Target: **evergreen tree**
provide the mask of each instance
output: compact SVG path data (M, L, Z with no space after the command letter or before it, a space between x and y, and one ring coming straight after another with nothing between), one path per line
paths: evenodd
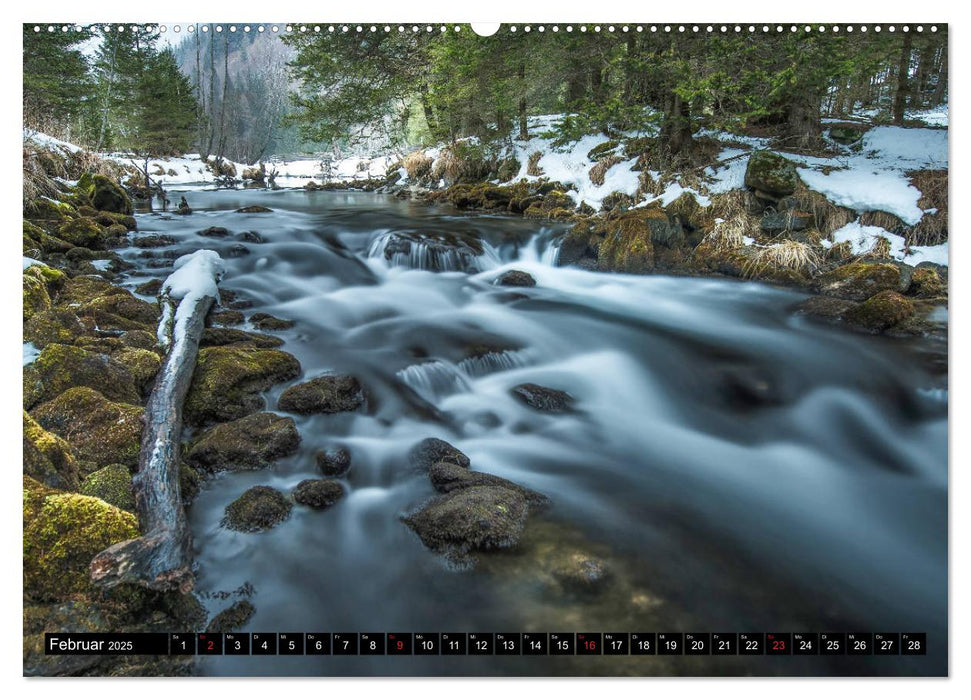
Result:
M40 25L40 31L34 31L35 24L23 24L23 115L25 124L49 127L51 120L64 127L74 124L88 107L91 89L87 63L79 46L90 38L90 32L85 29L78 31L73 27L64 32L59 25L51 32L46 25Z

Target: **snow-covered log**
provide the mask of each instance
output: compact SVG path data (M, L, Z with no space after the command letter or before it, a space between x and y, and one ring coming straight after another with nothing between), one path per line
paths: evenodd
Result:
M136 583L155 590L179 589L186 593L193 587L191 534L187 525L179 487L179 454L182 425L182 408L192 377L207 313L218 298L217 284L223 272L223 264L217 252L209 250L201 250L175 260L175 270L164 283L160 293L162 316L158 331L160 344L166 349L167 354L146 407L138 471L133 480L137 512L143 536L115 544L92 559L90 570L93 581L105 587L110 587L123 583Z

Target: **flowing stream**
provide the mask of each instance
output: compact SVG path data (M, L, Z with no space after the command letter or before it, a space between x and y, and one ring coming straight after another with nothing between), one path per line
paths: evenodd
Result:
M947 379L930 371L931 342L870 337L813 322L790 311L804 296L761 285L724 280L604 274L553 266L561 226L505 217L461 215L454 211L362 192L186 191L191 216L139 215L140 232L171 235L177 243L162 249L121 251L135 265L130 284L166 276L172 256L205 247L226 256L227 274L221 285L254 302L253 309L296 321L294 328L276 333L301 363L305 380L329 369L357 375L370 393L365 412L294 417L303 440L299 451L268 470L218 475L209 481L189 510L198 568L197 589L213 614L245 595L257 609L243 631L309 632L726 631L903 631L928 633L928 657L202 657L198 670L210 675L757 674L921 674L945 672L947 617ZM405 457L412 444L429 435L447 440L469 455L474 469L501 476L550 496L552 507L531 519L518 550L481 556L476 567L459 570L425 547L399 518L435 494L426 477L409 472ZM302 479L318 477L313 453L338 445L352 452L346 497L324 512L297 506L287 521L261 534L242 534L219 526L225 506L251 486L265 484L288 492ZM607 564L609 583L593 597L567 595L550 583L549 569L574 550L591 553ZM514 400L508 389L526 381L560 389L576 397L576 413L541 414ZM533 288L497 287L492 281L507 269L525 270L537 280ZM446 250L418 243L417 234L471 244ZM234 234L224 239L203 238L196 231L222 225ZM247 204L268 206L273 213L234 213ZM245 231L258 231L262 244L236 238ZM266 393L268 411L287 384Z

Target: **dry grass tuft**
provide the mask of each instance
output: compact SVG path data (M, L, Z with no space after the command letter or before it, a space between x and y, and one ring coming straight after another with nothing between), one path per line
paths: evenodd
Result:
M705 236L700 245L706 245L719 252L737 250L745 245L744 239L748 235L747 230L748 223L744 219L744 215L733 220L716 223L712 231Z
M919 222L907 233L906 240L909 245L938 245L948 240L948 170L923 170L908 173L911 184L921 191L922 195L917 205L923 209L936 209L935 213L925 213Z
M861 257L873 259L886 259L891 257L891 242L885 236L876 236L871 246Z
M871 211L869 212L863 212L860 216L860 224L866 226L877 226L891 233L901 235L906 233L909 227L898 217L887 212L881 211Z
M615 165L623 161L621 157L614 155L610 155L599 160L589 171L589 177L592 183L598 186L602 186L604 184L606 173Z
M23 148L23 189L22 194L24 207L30 201L39 197L55 197L60 190L52 177L63 177L64 175L50 174L51 164L44 154L51 156L49 152L34 148L31 144L25 142Z
M527 176L534 176L538 177L544 175L543 169L539 166L539 162L543 155L541 151L536 151L529 155L527 166Z
M815 222L815 227L826 237L854 220L858 217L854 211L834 204L823 195L806 187L800 180L793 196L797 201L796 209L812 214Z
M811 273L818 268L820 261L818 254L807 244L795 241L787 240L771 246L760 248L746 265L743 274L747 277L754 277L766 270L772 268L778 268Z
M402 165L405 169L409 179L414 180L419 180L430 173L434 159L421 150L410 153L402 159Z

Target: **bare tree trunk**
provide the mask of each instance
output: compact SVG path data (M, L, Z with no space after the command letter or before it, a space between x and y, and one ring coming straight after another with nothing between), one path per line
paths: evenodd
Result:
M144 161L144 167L143 169L145 185L147 197L148 208L150 212L153 211L153 199L150 182L148 168L149 162L149 158L146 154Z
M221 161L224 156L226 142L225 125L225 118L227 98L227 94L229 82L228 73L228 60L229 50L228 33L226 33L224 39L224 68L222 92L220 111L220 134L218 152L218 156Z
M428 87L426 83L422 82L420 86L420 99L424 117L429 130L433 137L438 137L438 123L433 110L429 97Z
M212 118L215 105L215 54L213 32L210 24L209 37L209 79L208 130L208 136L206 150L207 157L211 153L214 140L213 120Z
M144 536L114 544L91 561L90 572L94 582L108 589L122 583L134 583L156 590L178 589L187 593L193 587L191 534L187 524L179 487L179 456L182 426L182 408L192 377L207 313L215 301L212 296L188 298L180 303L192 305L181 332L175 334L145 411L138 472L133 479L137 511ZM175 303L170 297L162 296L163 313L171 321L175 315Z
M201 64L201 43L199 33L199 25L196 23L194 35L196 55L195 68L195 78L197 102L197 122L196 126L197 138L197 146L203 159L207 159L209 154L205 142L205 117L206 111L205 98L202 87Z
M897 77L893 108L893 122L898 125L903 125L906 107L906 100L908 92L908 84L913 36L911 31L904 34L902 49L897 67Z
M527 113L525 61L520 61L518 68L518 72L520 95L518 108L519 116L519 138L522 140L527 140L529 136L528 131L528 126Z
M938 71L937 81L934 92L931 99L931 106L936 106L944 103L948 96L948 65L947 44L940 49L940 68Z

